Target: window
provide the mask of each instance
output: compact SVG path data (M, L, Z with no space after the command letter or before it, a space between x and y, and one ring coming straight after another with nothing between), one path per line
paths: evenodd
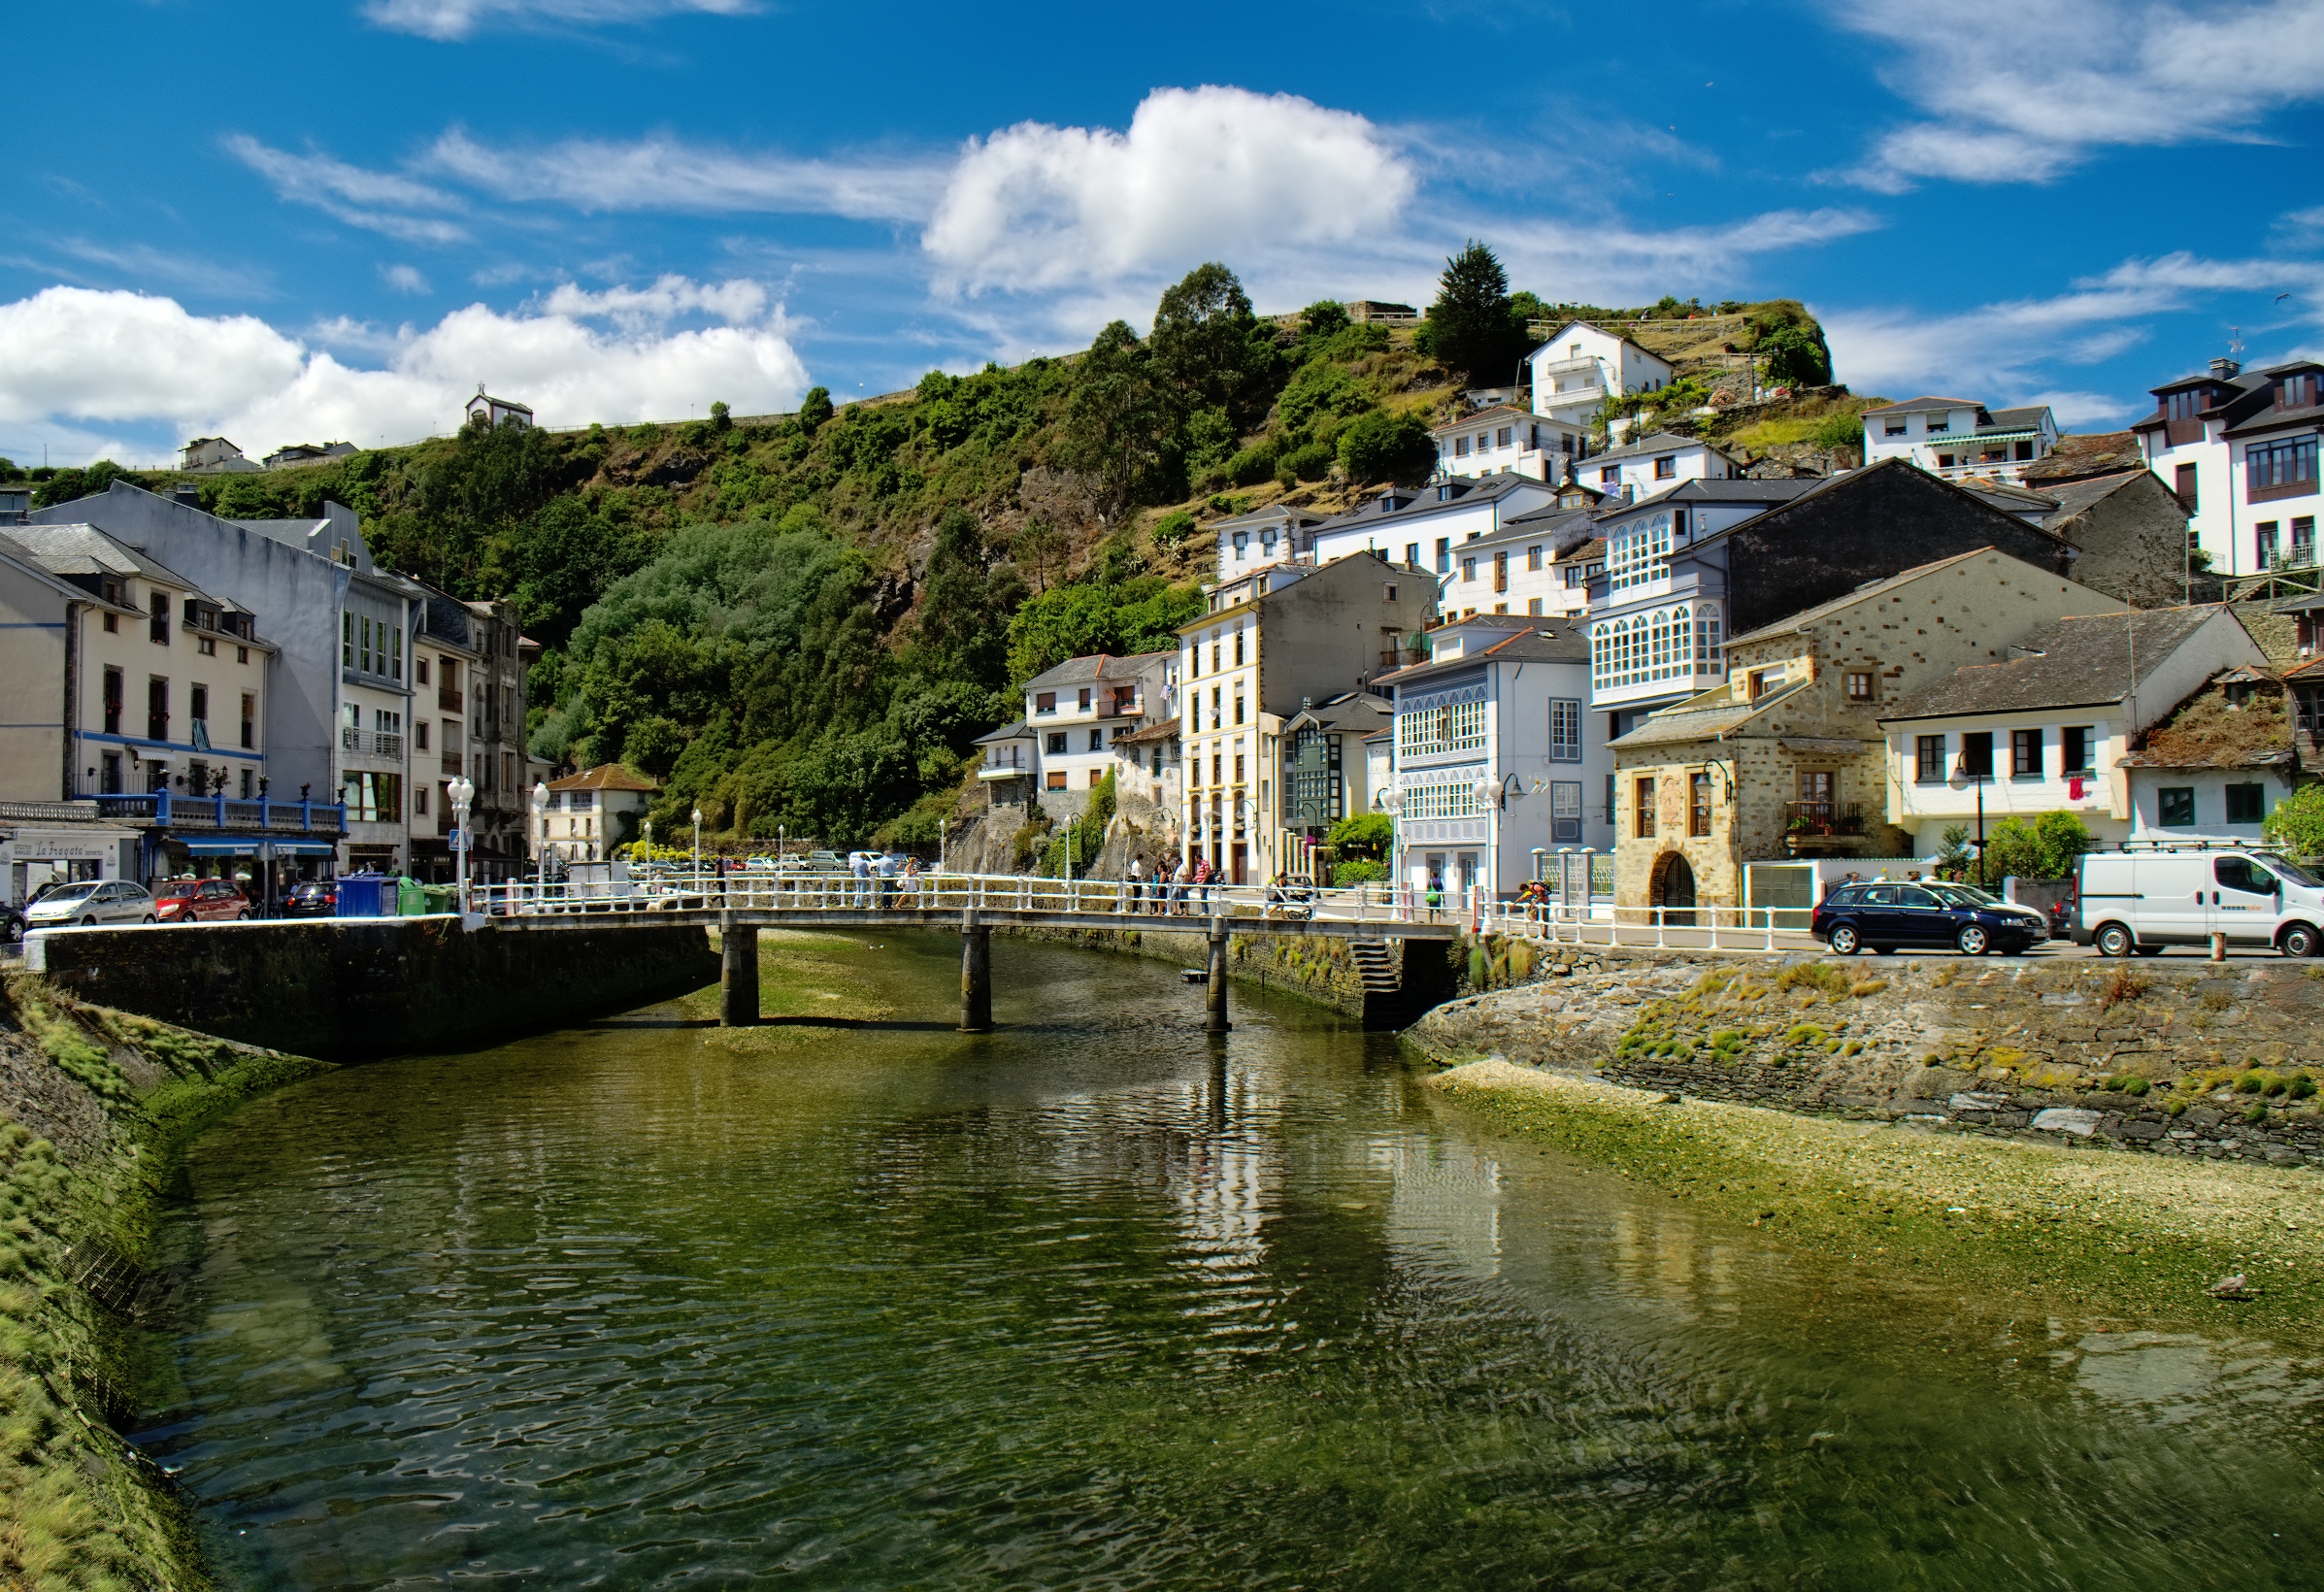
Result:
M249 662L249 648L245 647L236 647L236 660L238 664L246 666Z
M1037 714L1053 713L1056 710L1056 698L1054 692L1045 692L1036 694L1035 703L1035 711Z
M2318 438L2312 436L2271 443L2250 445L2245 452L2247 492L2254 499L2302 495L2317 491Z
M1222 728L1222 688L1215 685L1212 689L1211 713L1211 727L1214 730Z
M1245 718L1245 698L1239 690L1234 699L1234 723L1240 725L1244 723Z
M2278 542L2278 523L2274 521L2258 522L2254 527L2257 567L2264 570L2274 568L2277 564Z
M2090 773L2093 768L2094 735L2090 726L2070 726L2061 729L2062 774Z
M1062 755L1067 751L1067 737L1065 732L1051 732L1046 736L1046 748L1049 754Z
M1544 549L1540 545L1528 547L1526 553L1526 567L1529 572L1540 572L1544 567Z
M1924 428L1926 435L1942 435L1950 433L1949 415L1942 418L1931 417L1926 420Z
M2263 821L2265 813L2265 785L2255 783L2231 783L2224 786L2226 823L2255 825Z
M417 719L415 724L415 749L424 751L430 749L430 723L424 719Z
M149 625L149 639L153 644L167 646L169 641L169 600L166 594L157 590L151 594L150 615Z
M149 697L147 738L158 742L166 742L168 738L168 680L164 677L150 677L149 683Z
M1476 451L1480 455L1490 448L1490 432L1480 432L1476 435Z
M1494 555L1494 591L1499 592L1507 592L1509 581L1509 555L1506 549L1497 551Z
M2040 778L2042 773L2042 731L2037 728L2010 731L2012 778L2021 779Z
M1991 732L1968 732L1962 736L1962 757L1963 771L1972 778L1990 778L1993 772L1993 737Z
M241 693L240 746L246 749L255 749L255 726L257 700L254 693Z
M1803 803L1829 806L1836 798L1837 777L1835 770L1798 769L1796 773L1797 799Z
M1536 597L1528 600L1528 607L1527 612L1529 615L1538 616L1544 614L1544 599Z
M403 815L402 778L401 774L349 771L343 775L341 799L346 806L348 820L389 823L399 821ZM590 793L574 793L577 800Z
M1065 771L1047 771L1045 775L1045 788L1056 790L1068 789L1068 777Z
M1439 538L1436 542L1436 570L1440 575L1451 573L1450 538Z
M430 683L430 666L426 659L415 657L414 663L415 676L414 680L415 684L424 685Z
M1653 838L1655 834L1655 780L1650 778L1638 778L1634 782L1634 835L1638 838Z
M1215 785L1224 783L1223 767L1223 753L1213 749L1211 759L1211 768L1212 783Z
M2177 787L2157 787L2157 822L2163 826L2181 827L2194 825L2197 821L2194 787L2181 786Z
M1499 428L1495 434L1496 448L1505 449L1511 447L1512 443L1512 428L1505 426Z
M1909 421L1903 416L1883 420L1883 436L1888 437L1902 437L1909 434Z
M1408 566L1417 568L1418 566L1420 548L1418 544L1407 544L1406 548L1406 556L1405 561Z
M2197 513L2199 506L2199 469L2194 463L2176 465L2175 476L2175 489L2184 508L2190 514Z
M343 611L343 654L342 658L343 668L351 669L355 666L355 616L350 613Z
M1461 559L1461 579L1464 583L1475 582L1477 576L1477 559L1472 555Z
M1214 634L1212 643L1211 672L1215 673L1220 671L1223 667L1221 644Z
M1551 840L1554 845L1578 845L1582 838L1582 784L1578 781L1552 781L1550 785Z
M1755 701L1769 694L1782 683L1783 676L1781 669L1750 671L1747 677L1747 697Z
M1606 566L1611 580L1611 590L1616 592L1667 576L1671 547L1672 519L1668 513L1654 514L1621 527L1609 538Z
M1711 832L1711 776L1707 772L1697 771L1690 776L1689 836L1694 837L1708 837Z
M1088 771L1087 784L1094 789L1100 784L1105 777L1105 771L1094 768Z
M1091 752L1103 751L1104 747L1103 731L1099 728L1092 728L1087 732L1088 738L1087 750Z
M1412 757L1481 748L1484 743L1484 705L1480 693L1459 701L1437 698L1419 698L1399 713L1397 720L1399 756Z
M207 636L197 637L197 650L202 655L215 657L216 648L215 640Z
M1876 701L1876 677L1874 671L1851 671L1846 674L1846 698L1853 703L1871 703Z
M2247 857L2230 855L2216 858L2214 862L2214 881L2223 888L2255 895L2274 895L2279 888L2275 876Z
M1235 665L1240 668L1245 662L1245 632L1239 626L1233 636L1233 656Z
M1593 684L1601 689L1718 673L1720 625L1715 605L1704 604L1690 611L1685 605L1600 623L1592 629Z
M415 785L414 796L414 812L415 816L427 816L429 810L429 790L425 783Z
M1086 712L1090 709L1092 701L1092 690L1089 686L1079 687L1077 696L1077 710L1082 712Z
M1466 435L1455 438L1454 443L1454 453L1456 457L1467 457L1469 452L1469 440Z
M1619 476L1619 466L1609 466L1601 469L1600 474L1602 486L1610 486L1618 483Z
M109 633L117 633L117 614L110 611L102 614L102 628Z
M240 799L247 801L254 797L254 771L247 766L240 770Z
M1248 553L1248 533L1242 531L1238 531L1233 534L1232 542L1235 558L1239 561L1245 559Z
M2288 410L2313 407L2317 404L2318 379L2314 373L2296 373L2279 380L2274 397L2276 408Z
M1675 478L1675 456L1661 456L1653 460L1653 478L1657 480L1670 480Z
M1942 734L1917 736L1915 746L1915 782L1928 783L1943 782L1946 779L1945 760L1945 737Z
M2315 521L2313 516L2294 517L2290 522L2291 538L2290 562L2296 567L2307 567L2315 564Z
M123 670L107 666L103 678L103 699L104 734L120 735L124 689Z
M1551 761L1582 761L1581 725L1582 704L1579 699L1553 699L1549 700L1549 757Z

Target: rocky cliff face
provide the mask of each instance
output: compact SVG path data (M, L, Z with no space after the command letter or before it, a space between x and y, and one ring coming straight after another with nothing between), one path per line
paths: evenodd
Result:
M1531 984L1452 1002L1426 1014L1410 1037L1445 1062L1494 1055L1527 1067L1599 1075L1612 1081L1800 1112L1918 1122L1935 1129L2324 1168L2324 1117L2307 1063L2324 1049L2324 969L2306 964L2163 964L2133 970L2104 963L1714 958L1708 954L1561 947Z

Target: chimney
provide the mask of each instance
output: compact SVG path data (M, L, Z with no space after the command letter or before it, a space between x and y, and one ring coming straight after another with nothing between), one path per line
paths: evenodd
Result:
M2240 374L2241 364L2236 360L2222 356L2214 358L2208 363L2209 374L2215 379L2222 381L2231 380Z
M202 506L199 486L188 484L181 484L173 487L171 494L173 501L179 504L198 509Z

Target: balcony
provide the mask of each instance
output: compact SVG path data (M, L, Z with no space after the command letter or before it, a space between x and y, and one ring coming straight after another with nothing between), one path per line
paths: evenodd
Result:
M1785 844L1792 852L1851 847L1864 837L1865 825L1860 802L1811 801L1792 801L1784 804Z
M341 804L208 797L173 797L169 792L105 795L94 798L101 818L146 823L170 829L339 837L346 833L345 809Z
M1033 759L1021 747L1007 748L1006 754L989 753L979 769L978 778L983 780L1003 780L1029 777L1033 771Z
M456 750L446 749L441 754L441 773L448 779L461 776L463 772L463 754Z
M464 703L463 693L450 685L440 685L437 694L437 698L440 711L449 713L459 713L463 711Z
M373 735L373 754L382 758L400 759L404 756L404 738L401 733L378 732Z

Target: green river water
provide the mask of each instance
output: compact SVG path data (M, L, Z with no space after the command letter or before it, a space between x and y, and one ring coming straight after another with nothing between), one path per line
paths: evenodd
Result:
M902 939L836 953L897 1021L751 1050L663 1008L473 1053L354 1067L251 1101L194 1143L170 1230L169 1352L139 1439L196 1501L220 1577L246 1587L849 1587L2265 1588L2324 1586L2324 1368L2263 1345L2023 1316L1781 1246L1599 1171L1496 1136L1428 1090L1397 1044L1305 1004L1238 988L1232 1036L1200 1034L1200 992L1155 962L996 940L997 1035L954 1035L957 941Z

